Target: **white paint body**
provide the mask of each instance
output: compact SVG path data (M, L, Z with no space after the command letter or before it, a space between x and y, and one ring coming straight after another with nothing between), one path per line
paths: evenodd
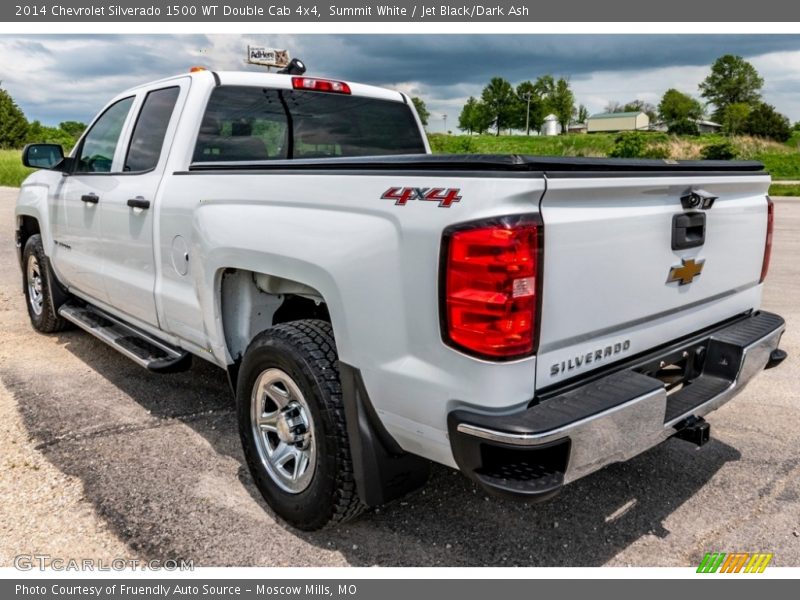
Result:
M532 175L369 172L350 174L287 172L187 173L206 102L215 84L210 72L202 72L151 84L118 96L135 95L138 107L148 90L178 84L181 92L156 170L144 175L105 175L65 176L55 171L37 171L22 185L16 212L39 220L45 249L59 278L74 294L183 349L223 367L233 362L223 329L220 286L225 269L246 270L298 282L318 292L329 308L340 359L360 370L372 403L386 428L406 451L455 467L447 435L446 414L459 405L490 412L509 412L525 406L539 389L602 365L588 365L555 377L550 374L551 365L622 340L630 341L630 356L758 307L762 290L759 281L766 229L768 176L546 178ZM539 213L543 216L545 239L539 356L503 363L474 359L447 346L442 341L439 318L439 262L442 231L449 225L494 216ZM719 196L709 217L704 246L674 253L670 248L671 217L680 210L679 197L692 185ZM391 186L460 188L462 200L445 209L431 202L410 202L403 206L379 198ZM287 76L245 73L219 73L223 84L291 88ZM669 268L690 257L707 260L703 273L692 285L665 284ZM350 83L353 93L403 102L400 93ZM141 195L152 201L149 212L126 207L125 199ZM104 198L98 205L84 204L77 197L88 188ZM134 107L122 134L129 137L137 111ZM185 250L189 263L178 264Z

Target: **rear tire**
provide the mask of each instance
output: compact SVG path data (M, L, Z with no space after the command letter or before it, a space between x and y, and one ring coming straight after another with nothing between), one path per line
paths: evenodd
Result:
M275 326L257 335L246 351L239 372L237 386L237 411L241 438L247 463L258 489L274 512L289 524L301 530L312 531L354 519L364 508L357 494L343 405L337 355L331 325L321 320L300 320Z
M59 305L55 304L54 300L55 294L51 293L50 284L58 285L54 275L50 270L50 266L44 251L41 236L37 233L28 238L23 251L23 287L26 300L26 304L31 323L36 330L43 333L52 333L61 331L67 327L69 323L58 314Z

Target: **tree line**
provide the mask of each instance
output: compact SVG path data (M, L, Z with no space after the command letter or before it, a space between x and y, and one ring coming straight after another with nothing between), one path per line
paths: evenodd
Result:
M724 54L714 62L708 75L699 86L700 97L704 102L685 92L671 87L665 92L657 106L638 99L624 103L612 101L606 105L605 112L615 113L630 112L645 112L653 123L660 121L670 133L682 135L696 135L700 133L698 123L707 117L722 126L722 132L729 135L746 134L786 141L791 137L792 131L800 129L800 122L792 127L788 118L762 99L764 81L753 65L740 56ZM498 136L505 130L540 131L548 114L555 115L562 133L567 133L572 123L586 123L590 113L583 104L577 104L568 78L556 78L550 74L540 76L534 81L524 81L515 86L502 77L493 77L483 89L479 98L469 96L458 117L458 127L469 134L483 134L491 130ZM425 126L430 114L423 101L416 97L412 98Z
M63 121L57 127L47 126L36 120L30 123L6 89L0 88L0 148L18 149L28 143L54 143L62 145L66 150L71 149L86 128L86 124L76 121Z
M483 89L480 98L469 97L459 116L458 123L459 128L470 133L484 133L492 128L498 137L503 129L515 129L524 130L528 136L531 131L540 131L549 113L555 116L563 132L567 131L570 124L575 118L579 120L588 118L588 110L582 105L576 108L574 95L568 79L563 77L556 79L553 75L541 75L534 81L523 81L515 87L502 77L494 77Z

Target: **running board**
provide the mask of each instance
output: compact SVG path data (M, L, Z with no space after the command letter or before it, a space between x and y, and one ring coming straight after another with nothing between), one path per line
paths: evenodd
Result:
M164 342L91 305L68 304L62 306L58 311L61 316L104 342L143 367L156 372L174 372L187 370L191 365L191 354Z

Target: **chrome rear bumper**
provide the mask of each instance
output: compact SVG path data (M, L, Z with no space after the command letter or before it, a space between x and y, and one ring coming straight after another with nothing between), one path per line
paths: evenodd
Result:
M759 372L765 368L785 328L783 318L770 313L760 312L686 343L687 348L704 348L704 361L698 375L677 392L668 394L663 383L635 366L615 372L547 400L515 415L485 415L459 410L450 414L448 423L454 456L461 470L492 491L530 499L544 499L553 495L564 485L612 463L628 460L674 435L733 398Z

